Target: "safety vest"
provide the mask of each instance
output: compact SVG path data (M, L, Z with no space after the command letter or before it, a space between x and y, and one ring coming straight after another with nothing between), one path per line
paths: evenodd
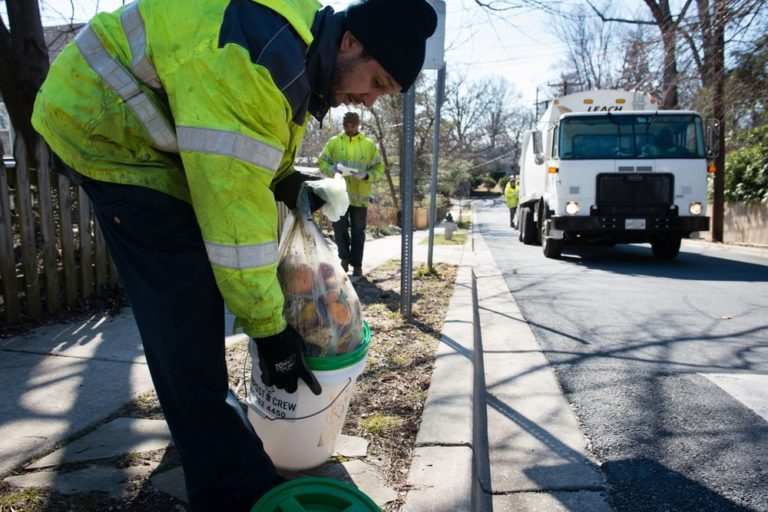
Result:
M511 181L506 184L504 192L506 200L507 206L510 208L516 207L518 204L518 188L513 185Z
M350 202L351 206L367 207L370 202L372 183L380 179L384 171L384 165L376 144L362 133L362 131L351 137L342 133L331 138L325 146L318 159L318 165L322 173L327 176L332 177L335 171L333 166L337 163L368 173L368 179L361 180L353 176L345 177Z
M32 123L62 160L82 174L96 180L148 187L192 203L218 285L230 311L235 314L246 333L256 338L277 334L285 328L282 291L275 276L277 263L277 207L270 187L289 173L308 121L307 106L310 89L304 68L307 50L313 39L310 28L321 4L314 0L140 0L111 13L99 13L57 57L36 99Z

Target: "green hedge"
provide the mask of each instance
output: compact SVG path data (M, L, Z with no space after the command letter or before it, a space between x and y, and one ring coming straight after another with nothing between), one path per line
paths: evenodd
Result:
M744 144L740 149L732 151L726 155L725 184L725 200L729 202L764 203L768 202L768 126L763 126L750 131Z

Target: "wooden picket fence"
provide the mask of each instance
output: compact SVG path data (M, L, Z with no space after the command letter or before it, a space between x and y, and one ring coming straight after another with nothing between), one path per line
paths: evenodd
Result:
M2 322L10 325L41 318L47 314L53 316L67 310L81 309L91 299L105 293L118 284L117 273L91 209L90 202L82 190L74 185L65 177L50 170L47 145L41 141L35 150L36 160L41 164L36 168L30 166L26 157L27 153L22 139L17 136L15 149L16 169L0 168L0 315Z

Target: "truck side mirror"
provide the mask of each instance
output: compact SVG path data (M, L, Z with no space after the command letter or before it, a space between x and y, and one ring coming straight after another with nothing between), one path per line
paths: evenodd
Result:
M719 157L719 145L720 125L716 120L710 119L705 119L704 123L705 137L705 146L707 158L713 159Z
M543 149L542 144L542 135L540 131L537 130L532 132L533 148L534 155L536 164L540 165L544 163Z

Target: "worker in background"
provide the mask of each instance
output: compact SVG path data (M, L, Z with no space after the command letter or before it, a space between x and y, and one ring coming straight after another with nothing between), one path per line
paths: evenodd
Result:
M323 174L330 177L337 173L341 174L345 177L350 204L349 210L338 221L333 223L334 237L343 269L347 273L351 263L353 276L362 276L362 266L366 234L367 212L370 201L372 183L380 179L384 170L383 162L375 142L359 131L360 118L356 112L347 112L343 119L343 132L331 138L327 143L318 158L318 166Z
M519 183L517 177L510 177L505 187L504 193L507 205L510 211L510 227L515 227L515 217L517 209L519 197Z
M294 171L293 161L311 115L321 121L331 106L362 104L369 108L380 95L404 92L414 83L424 61L426 40L436 28L436 14L426 0L364 0L338 12L313 0L138 0L110 13L98 13L54 61L36 100L32 122L62 163L58 168L81 186L89 198L133 310L158 398L182 461L190 507L202 511L246 511L280 479L233 393L229 390L225 353L225 303L240 327L256 341L263 382L294 393L301 378L316 395L322 389L304 362L302 338L283 318L284 297L276 275L278 259L278 198L292 208L305 177Z

